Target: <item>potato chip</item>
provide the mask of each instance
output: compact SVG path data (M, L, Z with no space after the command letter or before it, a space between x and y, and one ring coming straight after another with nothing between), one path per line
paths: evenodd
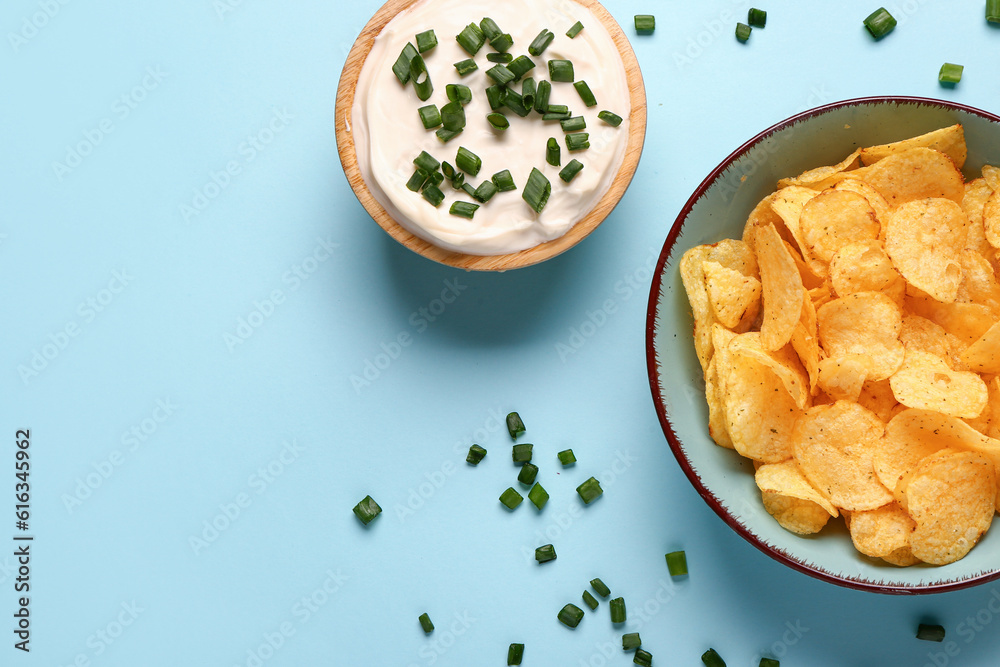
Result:
M996 509L997 488L995 467L991 460L979 452L943 450L924 460L904 486L905 506L916 525L909 540L913 555L928 563L941 565L953 562L965 556L989 527Z
M859 163L860 148L847 156L838 164L811 169L795 177L780 179L777 184L778 188L797 186L803 186L817 190L821 190L831 186L837 181L837 177L846 171L856 168Z
M793 349L789 345L774 351L767 351L763 349L760 339L760 334L756 332L749 332L735 337L728 345L728 351L730 355L743 355L753 358L771 370L781 381L786 391L793 399L800 410L808 408L811 394L808 377L799 359Z
M984 205L983 212L983 220L985 237L988 243L994 248L1000 248L1000 190L996 190L989 198Z
M984 305L971 303L942 303L930 297L920 298L907 296L905 302L905 310L929 319L939 325L966 345L973 343L988 330L994 323L996 319L989 307Z
M830 519L830 514L820 505L812 501L786 496L778 493L762 491L762 500L764 508L782 527L791 532L801 535L813 534L820 531Z
M736 270L725 267L714 261L705 261L702 266L709 303L714 316L724 326L735 331L746 331L759 313L761 289L760 281L752 276L746 276Z
M884 430L884 425L875 414L855 403L847 401L838 401L832 405L815 406L806 412L796 423L792 434L793 452L795 458L809 482L837 507L851 511L875 509L892 501L893 496L872 473L873 457Z
M889 297L877 292L859 292L826 303L817 310L818 333L821 346L830 358L861 354L867 355L871 360L868 379L873 380L885 379L894 373L903 362L904 349L898 338L902 324L900 309Z
M765 365L753 358L745 355L732 355L726 376L725 397L727 428L734 447L742 456L769 463L781 462L791 457L791 435L794 422L801 412L779 378Z
M870 166L846 173L847 177L858 178L871 185L885 198L891 210L907 202L927 198L945 198L957 203L961 201L964 194L964 180L962 174L949 157L942 153L928 148L920 147L889 155Z
M916 525L909 515L898 503L893 502L873 510L861 511L852 513L849 528L852 540L857 550L868 556L881 558L889 555L901 549L909 547L911 534Z
M952 370L942 358L924 351L907 349L903 364L889 379L894 394L900 403L912 408L934 410L950 416L972 418L978 416L985 407L988 397L986 385L976 373Z
M714 353L705 374L706 390L706 398L709 408L709 434L718 445L724 447L732 449L734 445L729 435L726 416L725 389L728 372L730 368L728 346L730 342L737 335L716 322L711 328L711 341Z
M869 184L858 179L852 178L846 178L838 182L834 187L835 190L855 192L865 197L875 213L876 219L880 226L880 233L882 233L885 224L889 217L890 209L888 203L882 195Z
M862 242L845 245L832 257L829 268L830 281L836 294L842 297L853 293L872 291L883 292L902 307L906 284L878 242Z
M802 236L811 256L819 260L810 266L817 275L826 275L827 270L826 266L840 249L848 243L877 240L879 233L879 224L876 220L874 211L865 198L858 193L832 189L823 192L806 202L802 209L799 220Z
M880 482L893 493L897 500L902 500L902 494L899 486L903 479L912 473L923 459L953 443L955 439L949 439L946 435L950 430L950 418L935 412L925 410L905 409L894 416L886 425L884 435L877 444L873 458L873 468Z
M778 463L764 464L756 469L755 480L758 487L762 492L769 492L813 502L820 506L832 517L837 517L839 513L837 508L815 488L810 484L796 462L792 459Z
M974 249L981 254L993 251L993 247L988 243L985 236L984 215L984 208L993 191L983 177L965 183L965 192L961 204L969 222L967 229L966 248Z
M981 373L988 373L995 374L1000 373L1000 321L989 329L975 342L964 350L959 357L969 370Z
M868 374L871 359L865 355L847 355L842 357L826 358L819 362L818 371L818 385L827 395L836 400L846 400L857 402Z
M963 279L960 284L956 299L961 302L975 303L987 306L995 314L1000 316L1000 285L997 281L992 265L978 252L970 248L966 248L961 253L959 258L963 273Z
M984 179L993 191L1000 191L1000 168L990 165L983 165L981 172Z
M958 124L893 143L863 148L860 152L860 160L863 165L870 165L890 155L903 152L912 148L922 147L936 150L947 155L959 169L963 166L967 156L967 149L962 125Z
M944 330L944 328L928 319L914 314L908 314L903 317L903 323L899 339L906 349L927 352L942 358L953 368L957 370L966 370L962 365L959 355L966 346L956 337Z
M808 254L807 246L804 240L800 223L801 213L806 203L819 194L816 190L798 186L791 186L780 189L776 192L771 202L771 208L781 218L785 228L789 233L800 256L808 267L813 260Z
M783 220L773 209L771 204L778 193L774 192L762 199L751 212L744 226L742 240L756 257L756 234L758 229L773 224L780 236L790 241L795 241L789 231L785 228Z
M962 278L962 270L959 256L964 246L967 234L967 219L961 207L951 200L940 198L929 198L906 202L899 206L891 216L887 225L885 245L886 252L906 281L941 302L955 302Z
M910 547L906 546L896 550L882 557L883 560L891 564L902 567L912 566L923 561L914 556Z
M882 422L888 423L895 415L900 406L892 392L888 379L876 381L866 381L857 402L864 407L877 415Z
M769 226L758 229L756 243L761 276L763 305L763 318L760 332L762 345L768 350L776 350L788 343L801 315L802 303L805 293L800 276L791 257L773 226Z
M803 300L803 306L800 319L793 332L790 342L806 371L809 378L810 392L815 395L818 381L820 354L817 327L816 311L808 293Z

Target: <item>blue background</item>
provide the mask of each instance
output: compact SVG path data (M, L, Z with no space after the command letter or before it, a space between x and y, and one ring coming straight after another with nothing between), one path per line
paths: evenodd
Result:
M541 265L504 274L471 274L432 263L396 245L364 212L343 177L334 136L334 101L345 54L379 3L172 2L151 3L12 0L1 9L3 78L0 240L0 425L3 431L0 544L14 535L14 432L31 429L31 654L13 649L14 545L0 548L0 665L504 665L509 642L526 643L524 665L626 665L619 634L638 630L657 664L695 664L711 645L733 666L756 665L761 654L782 658L782 665L994 665L1000 646L1000 585L924 597L888 597L838 588L776 564L729 530L692 490L670 453L654 412L646 376L644 326L651 269L673 219L694 188L726 155L757 132L805 108L858 96L892 94L940 97L998 112L997 67L1000 30L985 24L982 1L893 2L897 30L876 44L860 26L873 4L767 2L768 25L742 46L731 34L750 2L669 3L610 0L605 5L626 29L643 70L650 112L645 150L632 186L613 214L581 245ZM497 417L519 410L551 501L540 514L527 503L509 514L496 500L505 487L518 486L507 437ZM628 602L627 627L612 627L605 601L572 632L554 619L598 575ZM662 555L677 548L687 551L691 576L671 582ZM366 530L350 509L370 493L385 510ZM604 497L584 508L573 489L591 474L603 481ZM914 640L921 620L943 624L951 645ZM957 88L940 87L936 71L945 60L967 66ZM655 34L636 37L630 18L638 12L658 15ZM532 550L551 541L560 555L554 563L535 565ZM463 462L472 441L490 450L477 469ZM554 455L569 446L580 462L562 470ZM426 637L416 620L425 611L438 627Z

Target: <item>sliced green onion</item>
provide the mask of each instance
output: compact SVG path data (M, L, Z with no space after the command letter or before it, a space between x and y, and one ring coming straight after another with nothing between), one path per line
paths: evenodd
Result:
M487 40L491 40L497 36L503 34L503 32L492 18L486 17L480 21L479 26L482 33Z
M626 609L623 597L618 597L609 601L611 620L613 624L618 624L626 622Z
M509 191L517 190L516 184L514 182L510 171L506 169L493 175L491 179L500 192Z
M607 110L603 110L598 113L598 118L609 125L616 127L621 125L623 118Z
M527 463L531 461L533 450L533 444L523 443L525 444L517 444L512 447L512 459L514 463Z
M548 106L551 92L551 83L547 80L544 79L537 83L534 105L534 109L536 112L544 114Z
M560 179L569 184L584 167L584 166L578 159L572 159L559 173Z
M503 34L499 35L490 40L491 45L497 52L506 53L513 44L513 38L508 32Z
M473 194L472 193L473 198L482 203L488 202L498 191L497 186L490 180L484 180L475 190Z
M472 99L471 89L467 86L460 84L446 84L446 93L449 100L454 102L456 101L464 105L470 103Z
M425 101L430 97L433 91L433 86L425 63L421 55L417 54L410 60L410 78L416 92L418 99Z
M461 186L461 190L465 192L468 196L472 197L475 192L475 188L470 183L466 182Z
M522 76L535 67L535 64L529 57L522 55L515 58L507 67L510 72L514 74L515 79L520 79Z
M501 131L508 129L510 124L508 119L501 113L495 112L487 115L486 118L489 123L493 128Z
M547 121L556 120L565 120L571 116L571 112L567 110L568 111L562 112L554 112L550 111L543 114L543 120Z
M469 219L472 219L479 206L480 205L467 202L459 201L454 201L450 207L449 212L452 215Z
M421 121L425 129L434 129L442 124L442 120L440 112L437 106L432 104L417 108L417 110Z
M916 638L922 640L940 642L945 638L945 630L942 625L930 624L925 624L921 623L918 626Z
M939 82L943 84L955 84L961 81L964 68L964 66L950 63L944 63L939 70Z
M870 14L864 21L864 25L874 39L880 39L890 32L896 27L897 21L884 7L881 7Z
M486 70L486 74L495 81L497 85L503 86L516 78L508 67L502 64L496 64L490 69Z
M748 18L747 23L753 27L764 28L766 24L767 11L755 8L750 8L748 11Z
M588 84L585 81L582 80L574 82L574 87L578 92L586 107L590 108L597 105L596 99Z
M381 508L369 494L352 509L354 513L362 523L366 526L382 512Z
M642 33L652 33L655 29L655 16L651 15L634 15L634 26L636 31Z
M735 33L736 38L741 42L746 42L749 38L752 31L751 27L743 23L738 22L736 26Z
M506 99L507 88L500 85L491 85L485 90L491 110L495 111L503 107Z
M410 78L410 64L414 56L419 55L416 49L409 41L403 48L400 54L392 67L393 72L402 85L409 82Z
M780 667L780 661L776 659L762 657L757 667Z
M537 56L541 55L554 39L554 33L546 29L542 29L542 30L531 43L528 49L528 53L533 56Z
M599 606L599 602L597 600L589 591L585 590L582 595L582 598L585 604L593 611Z
M473 23L469 23L456 37L456 39L462 48L471 56L475 56L485 42L485 37L481 29Z
M535 506L539 510L541 510L547 502L549 498L549 494L540 484L536 483L528 492L528 498Z
M579 132L565 135L565 140L567 148L570 152L582 150L586 149L590 147L589 138L589 134L584 132Z
M567 118L571 115L571 113L567 105L562 105L548 104L545 113L548 114L559 114Z
M641 646L641 639L638 631L633 633L627 633L622 636L622 643L623 651L635 650Z
M464 108L461 102L453 101L444 105L440 111L442 119L443 129L451 131L459 131L465 128L466 122L466 116Z
M589 582L594 589L601 597L606 598L610 595L610 590L599 577L594 579Z
M450 180L454 177L455 173L455 169L451 164L446 161L441 163L441 171L444 177Z
M463 190L465 183L465 174L461 172L456 172L450 180L453 188L457 190Z
M428 174L427 183L424 185L430 184L438 186L443 182L444 178L443 174L439 171L433 171Z
M575 77L572 61L560 59L548 60L549 77L552 82L573 82Z
M591 477L577 487L577 491L585 504L590 504L603 493L598 480L593 477Z
M566 32L566 36L572 39L580 33L584 28L583 24L579 21L578 21Z
M717 652L713 648L709 648L701 657L702 662L708 667L726 667L726 663Z
M576 116L560 120L560 126L564 132L575 132L580 131L586 128L586 122L584 116Z
M665 554L665 558L669 573L674 577L688 574L688 569L686 559L686 555L684 551L676 551Z
M437 46L438 42L436 35L433 29L431 29L417 34L416 37L417 49L419 53L423 53L432 49Z
M518 481L525 486L531 486L534 482L538 471L538 467L530 463L526 463L522 465L521 470L518 475ZM489 181L484 182L493 185Z
M565 605L558 614L558 620L568 627L571 628L576 628L583 617L584 613L582 609L570 603Z
M478 66L472 58L453 63L460 77L464 76L478 69Z
M643 667L651 667L652 663L652 655L648 652L641 648L636 650L633 660L634 663Z
M478 465L487 454L487 450L479 445L474 443L470 448L466 460L470 464L474 466Z
M441 128L436 131L436 135L439 140L446 143L455 137L461 134L462 130L449 130L445 128Z
M574 464L577 460L574 453L572 449L568 449L566 450L560 451L557 455L560 462L564 467Z
M557 556L553 544L548 544L536 548L535 553L535 559L539 564L555 560Z
M561 152L559 144L555 138L550 138L547 140L546 151L546 162L553 166L559 166L561 163Z
M436 185L426 185L422 191L422 196L435 207L439 206L444 200L444 195Z
M421 168L417 168L406 184L406 187L411 191L416 192L420 190L427 181L428 177L428 173Z
M520 94L511 89L507 89L504 101L505 106L521 117L526 117L530 111L530 106L527 106Z
M424 613L419 616L419 621L422 628L425 633L429 634L434 630L434 626L432 622L427 613Z
M536 213L541 213L548 201L551 191L551 184L544 174L536 168L532 168L532 170L522 192L522 197Z
M508 666L512 666L521 665L524 651L524 644L518 643L511 643L508 648L507 663Z
M459 147L457 152L455 165L459 169L472 176L476 176L480 171L482 164L481 158L464 147Z
M416 166L428 173L435 171L440 167L440 162L425 151L423 151L412 161Z
M991 22L1000 23L1000 0L986 0L986 6L985 17L987 21Z
M537 87L534 78L528 77L522 80L521 101L526 110L530 110L534 107Z
M521 494L511 487L510 487L502 493L499 499L504 506L511 510L515 509L523 500Z
M494 63L506 64L511 62L513 59L513 55L509 53L503 52L492 52L487 54L487 60Z
M511 438L516 440L516 438L526 432L525 425L517 412L511 412L506 417L506 425Z

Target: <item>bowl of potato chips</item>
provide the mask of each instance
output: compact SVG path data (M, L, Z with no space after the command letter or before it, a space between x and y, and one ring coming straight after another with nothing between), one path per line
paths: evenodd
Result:
M647 319L647 367L655 406L672 451L695 489L727 524L760 550L799 571L838 585L883 593L912 594L952 590L1000 578L1000 528L989 529L1000 502L1000 168L1000 116L949 102L919 98L881 97L844 101L805 112L763 131L731 154L702 182L681 211L664 244L651 289Z

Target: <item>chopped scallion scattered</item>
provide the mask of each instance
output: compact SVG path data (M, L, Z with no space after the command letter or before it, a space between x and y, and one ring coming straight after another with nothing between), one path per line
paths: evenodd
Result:
M414 172L406 184L407 189L414 192L419 191L427 181L428 177L428 173L420 168L416 168Z
M366 526L382 512L381 508L370 495L366 495L366 497L357 504L353 509L354 513L362 523Z
M544 121L549 121L556 120L560 121L568 118L571 116L571 112L567 110L568 111L562 112L548 112L544 113L542 117Z
M504 33L503 32L492 18L486 17L480 21L479 25L480 29L486 40L490 40Z
M454 177L455 173L455 169L451 164L446 161L441 163L441 171L444 177L450 180Z
M475 187L467 182L462 185L461 190L471 197L475 195Z
M655 16L651 15L634 15L634 22L635 30L640 33L652 33L655 29Z
M945 630L943 626L935 624L925 624L921 623L918 626L916 638L922 640L940 642L945 638Z
M884 7L881 7L864 19L864 25L874 39L880 39L890 32L896 27L897 21Z
M444 195L436 185L428 185L423 188L422 193L423 198L436 207L440 205L444 200Z
M488 61L495 63L505 64L510 63L513 59L513 55L509 53L505 52L491 52L486 55Z
M571 113L567 105L562 105L548 104L546 110L546 114L560 114L568 118L571 114Z
M446 143L455 137L461 134L462 130L449 130L442 127L436 131L436 135L439 140Z
M511 510L515 509L523 501L523 497L514 488L510 487L501 494L500 501L504 506Z
M571 61L563 59L554 59L548 61L549 77L552 82L573 82L575 78L573 65Z
M597 105L596 99L588 84L585 81L581 80L574 83L574 87L578 92L586 107L590 108Z
M480 203L487 203L498 191L498 189L492 180L485 180L478 186L472 196Z
M574 464L577 460L574 453L572 449L565 449L567 450L560 451L557 455L560 462L564 467Z
M1000 0L986 0L986 4L985 17L988 22L1000 23Z
M511 412L506 417L506 425L511 438L516 440L516 438L526 432L525 425L517 412Z
M535 558L538 563L545 563L556 559L557 556L553 544L546 544L535 549Z
M589 138L589 134L584 132L579 132L565 135L565 140L567 148L570 152L584 150L590 147Z
M688 569L686 559L686 555L684 551L675 551L666 554L665 558L669 573L674 577L688 574Z
M541 55L554 39L554 33L546 29L542 29L542 30L531 43L528 49L528 53L533 56L537 56Z
M421 121L425 129L434 129L442 124L442 120L440 112L437 106L433 104L419 107L417 111Z
M440 162L425 151L422 151L412 162L419 168L429 173L437 170L440 166Z
M598 113L598 118L609 125L616 127L621 126L623 118L612 112L607 110L603 110Z
M481 29L475 23L470 23L455 37L462 48L471 56L475 56L485 42L485 37Z
M487 453L486 449L477 444L473 444L470 448L466 459L467 463L475 466L484 459Z
M471 89L467 86L460 84L446 84L446 93L449 100L453 102L458 102L464 105L470 103L472 99Z
M527 181L522 192L522 197L536 213L541 213L548 201L551 191L551 184L544 174L536 168L532 168Z
M472 176L476 176L480 171L482 164L481 158L464 147L459 147L457 152L455 165L459 169Z
M544 114L548 106L551 92L551 83L544 79L537 83L534 105L534 109L536 112Z
M455 172L450 180L453 188L457 190L463 190L465 183L465 174L461 172Z
M745 43L749 38L753 29L749 25L742 23L738 22L735 29L735 35L738 41Z
M538 471L538 467L531 463L526 463L522 465L521 470L518 475L518 481L525 486L531 486L534 482ZM489 181L485 181L484 183L488 183L493 184Z
M756 8L750 8L748 11L748 18L747 22L750 26L755 27L764 28L766 24L767 11Z
M393 72L402 85L409 82L410 78L410 64L414 56L419 55L416 49L409 41L403 48L400 54L392 67Z
M578 160L574 158L559 172L560 179L569 184L584 167L584 165Z
M502 113L494 112L486 116L488 123L495 129L500 130L504 130L508 129L510 124L508 119Z
M432 622L427 613L424 613L419 616L419 622L424 632L428 634L434 630L434 626Z
M535 80L531 77L527 77L522 81L521 100L522 104L526 110L530 110L534 107L537 88Z
M439 171L433 171L428 174L427 183L432 184L438 186L443 182L444 178L443 174Z
M585 504L590 504L603 493L598 480L593 477L591 477L577 487L577 491Z
M568 627L571 628L576 628L583 617L584 613L582 609L570 603L565 605L558 614L558 620Z
M519 79L525 75L529 71L535 67L535 63L527 56L522 55L515 58L507 67L510 72L514 75L515 79Z
M433 85L424 61L421 55L417 54L410 60L410 80L413 84L417 97L422 101L426 101L431 95L433 91Z
M478 66L472 58L453 63L459 75L463 77L468 74L478 69Z
M450 207L449 212L452 215L469 219L472 219L479 206L480 205L467 202L459 201L454 201Z
M574 116L560 121L560 126L564 132L575 132L580 131L586 128L586 122L584 116Z
M512 177L510 171L506 169L493 175L491 180L497 187L500 192L516 190L517 189Z
M641 639L638 631L633 633L627 633L622 636L622 643L623 651L635 650L641 646Z
M443 106L440 111L442 119L443 129L450 131L461 131L466 126L466 116L464 108L460 102L452 101Z
M553 166L559 166L561 163L561 150L556 138L548 138L546 146L546 162Z
M610 590L603 581L599 578L595 578L590 581L591 585L594 589L601 597L606 598L610 595Z
M581 22L577 21L566 33L566 36L572 39L576 36L582 31L584 27Z
M516 78L507 65L497 64L490 69L486 70L486 74L498 85L503 86Z
M636 650L633 660L634 663L643 667L651 667L652 663L652 655L647 651L641 648Z
M438 42L434 30L432 29L417 34L416 37L417 49L419 53L423 53L432 49L437 46Z
M943 84L957 84L961 80L964 69L963 65L959 65L950 63L944 63L939 70L939 82Z
M536 483L528 492L528 498L535 506L538 510L542 509L549 499L549 495L545 489L540 484Z
M708 667L726 667L726 663L717 652L713 648L709 648L701 657L702 662Z
M613 624L618 624L626 622L626 609L624 600L621 596L613 599L609 602L611 619Z
M504 33L493 38L490 41L491 46L498 52L505 53L510 49L513 44L513 37L508 33Z
M508 88L505 97L504 103L506 107L521 117L526 117L530 111L530 107L526 105L521 95L513 90Z
M582 595L582 598L585 604L593 611L599 606L599 602L597 600L589 591L585 590Z
M533 452L533 445L528 443L521 444L517 444L512 446L512 461L515 463L527 463L531 461Z
M514 666L521 665L524 651L524 644L518 643L511 643L508 648L507 663L508 666Z
M503 107L505 103L507 88L500 85L491 85L485 90L491 110L496 111Z

